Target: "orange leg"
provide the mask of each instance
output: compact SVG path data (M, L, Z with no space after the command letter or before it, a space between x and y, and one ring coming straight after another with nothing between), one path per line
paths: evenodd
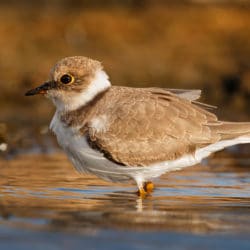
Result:
M152 192L154 188L154 184L151 182L147 182L143 183L143 185L139 186L138 192L137 193L140 197L144 197L151 193L152 193Z
M142 186L141 188L139 188L137 192L138 196L142 197L143 199L147 194L147 193Z
M145 182L143 186L144 190L148 193L152 193L154 188L154 184L150 181L149 182Z

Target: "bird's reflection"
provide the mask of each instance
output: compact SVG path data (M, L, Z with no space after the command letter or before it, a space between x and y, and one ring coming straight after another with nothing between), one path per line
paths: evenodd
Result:
M134 197L131 193L128 199L123 198L128 197L128 193L116 193L108 195L106 200L102 206L92 207L92 211L84 211L84 209L80 209L72 211L57 211L49 222L50 229L61 231L73 231L77 230L83 232L96 232L100 229L108 228L129 229L140 231L146 231L159 230L181 232L190 232L198 234L203 234L212 232L239 231L239 225L237 221L241 220L241 224L240 231L249 231L246 221L249 221L250 217L248 213L242 210L242 214L236 220L232 217L233 209L218 207L209 207L209 201L206 206L196 206L190 203L170 206L166 208L163 206L165 197L159 197L156 199L150 197L143 199L139 197Z

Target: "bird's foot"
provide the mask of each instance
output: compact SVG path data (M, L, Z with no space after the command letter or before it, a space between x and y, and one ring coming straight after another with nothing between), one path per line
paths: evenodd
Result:
M142 197L143 198L144 198L151 193L152 193L152 192L154 188L154 184L151 182L146 182L143 184L144 185L140 187L137 192L138 196Z
M148 193L152 193L154 189L154 185L150 180L149 182L145 182L143 186L144 190Z

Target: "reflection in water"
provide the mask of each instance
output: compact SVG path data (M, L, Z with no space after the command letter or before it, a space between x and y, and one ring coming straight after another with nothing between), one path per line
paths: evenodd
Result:
M76 233L81 234L95 234L101 229L135 230L140 232L153 231L183 232L196 234L219 233L231 234L250 233L249 223L250 219L250 175L248 166L236 167L229 165L221 167L213 167L197 166L182 171L169 173L161 178L156 182L158 187L152 195L143 200L135 194L136 186L107 183L93 176L77 174L62 154L47 156L22 156L10 161L1 160L0 165L1 172L0 185L0 204L1 224L10 227L32 230L39 230ZM212 164L216 165L216 159L211 159ZM222 158L219 163L224 163Z

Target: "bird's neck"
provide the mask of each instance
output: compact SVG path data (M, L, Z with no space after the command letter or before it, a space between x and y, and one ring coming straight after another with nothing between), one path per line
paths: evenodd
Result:
M69 111L65 112L60 112L60 114L57 110L57 115L62 123L66 126L76 127L80 128L84 128L91 119L95 116L96 112L96 106L97 108L99 104L100 106L100 102L104 96L108 93L109 89L107 89L102 92L98 94L90 101L86 104L74 110Z

